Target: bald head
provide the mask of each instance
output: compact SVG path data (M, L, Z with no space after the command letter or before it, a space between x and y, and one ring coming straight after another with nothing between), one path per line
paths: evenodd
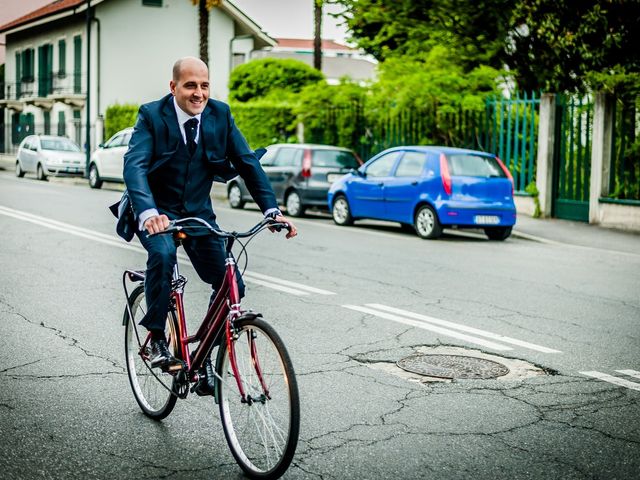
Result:
M171 92L174 96L178 106L186 113L191 116L195 116L203 111L207 103L209 96L209 73L206 64L200 59L193 57L185 57L180 59L174 64L173 71L173 78L169 83Z
M196 57L191 56L187 56L179 59L174 64L172 72L172 78L174 82L178 82L180 78L183 71L187 69L197 69L201 70L203 68L205 69L208 76L208 67L203 61Z

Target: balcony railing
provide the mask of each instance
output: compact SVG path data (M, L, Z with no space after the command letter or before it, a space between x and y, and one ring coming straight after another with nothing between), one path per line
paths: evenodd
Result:
M69 73L65 74L56 73L50 76L38 77L25 77L19 82L7 82L1 85L0 100L7 100L24 101L35 97L40 98L67 96L86 96L86 75Z

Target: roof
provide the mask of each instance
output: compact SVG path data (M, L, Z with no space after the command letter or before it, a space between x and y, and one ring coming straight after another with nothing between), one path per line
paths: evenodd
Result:
M314 39L304 39L282 38L276 38L278 48L290 48L310 50L314 49ZM321 39L321 48L324 50L333 50L357 52L357 50L328 39Z
M4 25L0 26L0 33L29 23L36 20L69 10L73 9L80 6L86 6L86 0L56 0L51 3L35 10L12 21Z
M433 153L443 153L448 155L459 154L468 154L488 156L493 156L493 154L489 152L485 152L477 150L445 146L429 145L404 145L389 148L388 151L397 150L415 150Z

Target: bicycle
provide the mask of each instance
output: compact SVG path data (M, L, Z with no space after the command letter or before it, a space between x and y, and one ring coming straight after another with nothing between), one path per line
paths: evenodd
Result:
M294 369L283 342L273 327L264 320L261 314L241 309L236 274L236 260L231 250L237 240L242 246L242 252L246 253L246 246L254 236L265 229L280 230L289 226L266 218L246 232L229 232L215 228L201 219L186 218L170 222L169 228L157 234L172 234L178 247L187 236L187 231L218 235L226 240L225 278L195 335L188 335L183 301L186 278L180 274L177 264L174 268L166 334L171 351L181 364L177 370L163 371L151 368L148 362L150 351L150 334L137 324L146 312L144 289L144 271L126 270L123 275L123 286L127 302L124 314L126 363L129 380L136 400L144 414L155 420L161 420L170 414L179 399L185 399L193 391L198 380L198 371L216 346L214 400L218 404L225 437L235 461L250 478L278 478L288 469L297 446L300 418L299 396ZM129 294L127 280L140 283ZM197 346L190 352L189 346L197 342ZM244 245L240 238L250 238Z

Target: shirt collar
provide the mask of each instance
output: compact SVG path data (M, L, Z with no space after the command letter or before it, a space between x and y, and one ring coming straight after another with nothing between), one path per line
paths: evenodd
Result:
M201 113L194 116L192 116L183 111L178 105L175 96L173 98L173 102L179 125L183 126L185 122L192 118L198 119L198 124L200 124L201 117Z

